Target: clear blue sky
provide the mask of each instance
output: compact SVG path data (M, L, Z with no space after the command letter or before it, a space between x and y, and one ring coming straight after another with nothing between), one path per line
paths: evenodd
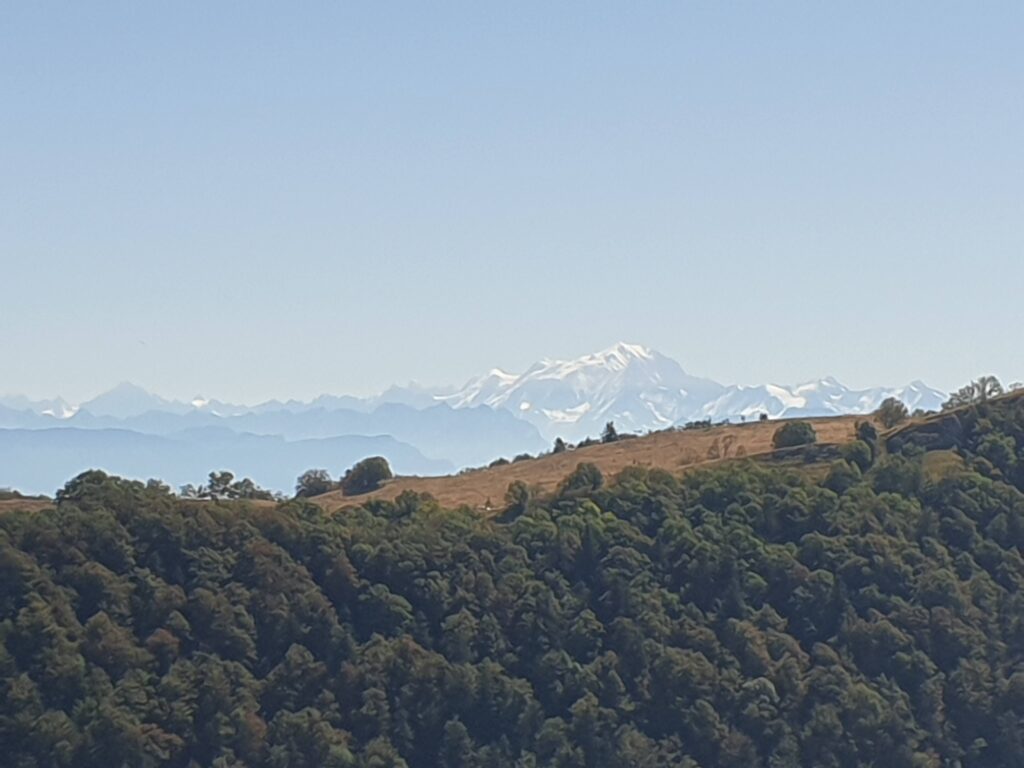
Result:
M665 3L2 3L0 21L0 390L82 398L127 379L172 396L210 395L244 401L332 392L371 392L395 381L456 382L495 365L516 370L543 356L576 356L622 339L650 345L679 359L686 369L730 383L789 382L831 374L852 385L897 384L917 377L948 389L981 372L1024 379L1024 3L1015 2Z

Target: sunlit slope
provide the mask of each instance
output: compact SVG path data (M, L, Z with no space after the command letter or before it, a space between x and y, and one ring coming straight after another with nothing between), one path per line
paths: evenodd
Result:
M662 469L675 473L694 467L736 458L762 455L772 453L772 437L782 421L768 421L700 429L661 432L606 444L595 445L505 465L439 477L397 477L374 493L347 498L337 491L317 497L316 501L329 510L373 499L392 499L407 490L431 494L445 507L466 505L482 511L498 511L504 507L504 495L510 483L521 480L541 492L550 492L581 462L593 462L608 477L631 465ZM828 418L808 419L817 433L819 444L841 444L853 440L856 422L865 420L864 416L843 416Z

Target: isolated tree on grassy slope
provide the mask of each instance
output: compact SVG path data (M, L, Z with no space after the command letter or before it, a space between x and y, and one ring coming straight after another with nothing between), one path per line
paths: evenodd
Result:
M891 428L904 421L910 416L906 405L896 397L889 397L884 400L874 414L885 428Z
M346 472L340 483L342 489L346 495L355 495L372 492L380 487L381 483L394 477L387 460L383 457L377 456L365 459L359 462Z
M793 421L783 425L773 434L773 447L778 449L816 443L817 436L813 427L809 422L801 421Z
M296 488L296 498L311 497L325 493L333 489L334 484L328 471L324 469L310 469L305 472L297 479Z
M943 404L943 410L949 410L955 408L983 403L1004 393L1003 387L996 376L987 375L981 377L951 394L950 398Z

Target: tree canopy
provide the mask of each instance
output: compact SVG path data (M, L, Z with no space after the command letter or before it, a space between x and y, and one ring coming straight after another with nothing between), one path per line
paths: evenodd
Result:
M198 503L176 498L165 488L88 472L68 482L50 511L0 513L0 755L10 768L142 766L496 768L631 768L635 766L999 767L1024 764L1024 398L984 402L950 416L952 444L926 452L912 441L865 445L820 473L800 466L731 462L677 476L635 465L600 483L586 464L550 499L510 488L518 513L503 524L411 492L330 515L302 498L271 506L219 499Z
M346 495L357 495L371 492L379 488L382 482L393 477L391 469L385 458L377 456L368 458L359 462L347 471L340 482L340 486Z
M224 470L210 472L207 484L197 486L189 485L183 486L180 490L181 496L188 498L211 499L230 499L271 500L275 499L274 493L259 487L255 482L248 478L237 480L232 472ZM79 478L90 474L86 473Z
M887 428L891 428L905 421L909 418L909 412L907 406L900 400L894 397L890 397L883 400L875 414L880 423Z
M811 444L817 441L817 435L812 425L805 421L791 421L785 423L775 431L772 442L774 447L778 449Z
M997 377L988 375L980 377L976 380L964 386L956 392L951 394L949 399L943 405L943 409L947 410L985 402L1004 393L1004 389Z
M328 471L324 469L310 469L303 473L296 481L296 497L306 498L323 494L328 492L333 489L335 485Z

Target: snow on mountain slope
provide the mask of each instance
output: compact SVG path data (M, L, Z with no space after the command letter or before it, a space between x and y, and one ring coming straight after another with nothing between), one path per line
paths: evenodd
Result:
M456 408L479 405L505 409L534 424L549 439L560 436L571 441L598 435L606 422L613 420L620 431L641 431L659 429L693 420L710 418L714 420L756 418L766 412L770 417L835 415L873 412L886 397L897 397L912 409L938 410L946 396L918 381L900 388L849 389L831 377L796 385L727 386L686 373L675 360L640 345L620 343L608 349L573 360L542 360L518 376L497 369L470 381L456 393L438 398Z
M497 369L470 381L457 393L439 398L456 408L478 405L507 409L536 425L547 437L561 436L573 440L595 434L611 419L624 431L667 427L724 393L725 388L715 382L687 374L676 361L640 345L620 343L608 349L573 360L542 360L518 376Z
M186 427L217 424L234 431L297 438L389 434L416 447L426 456L448 460L459 466L480 464L498 455L540 451L557 436L573 442L598 435L609 420L622 432L657 430L696 420L755 419L766 413L772 418L870 413L888 396L902 400L911 409L938 410L946 396L918 381L899 388L849 389L831 377L796 385L728 386L687 373L674 359L638 344L619 343L605 350L570 360L541 360L519 375L495 368L454 390L416 385L395 386L372 398L325 394L310 401L270 401L256 405L239 405L199 396L188 402L169 400L126 382L76 407L63 400L33 401L21 396L0 397L0 428L32 429L65 426L85 429L122 428L150 434L170 434Z
M799 416L820 416L871 413L888 397L894 397L904 402L909 409L938 410L946 398L944 394L919 382L898 388L874 388L863 390L850 390L831 377L790 387L775 385L729 387L727 392L701 409L701 417L715 420L746 418L757 418L764 412L772 418Z
M57 419L67 419L74 415L79 408L70 404L61 397L49 399L33 400L23 395L5 395L0 397L0 406L18 411L24 411L39 415L51 417Z

